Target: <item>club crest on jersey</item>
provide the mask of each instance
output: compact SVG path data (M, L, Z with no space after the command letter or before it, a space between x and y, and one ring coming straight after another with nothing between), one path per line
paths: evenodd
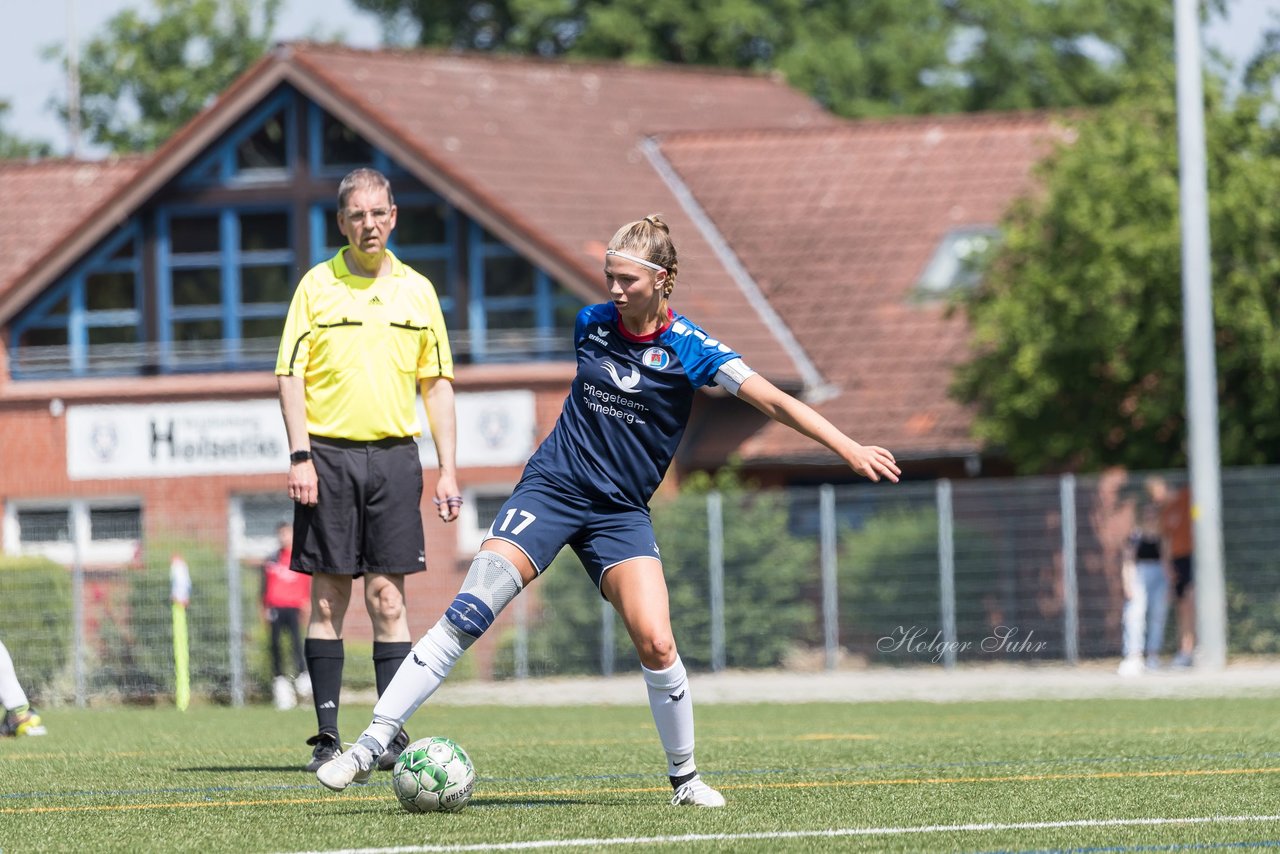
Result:
M647 350L642 354L641 361L644 366L658 370L664 370L670 363L670 357L665 349L654 347Z

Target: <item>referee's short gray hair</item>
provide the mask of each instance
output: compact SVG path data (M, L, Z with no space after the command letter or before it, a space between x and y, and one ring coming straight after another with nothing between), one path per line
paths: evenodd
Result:
M365 166L354 170L345 176L340 183L337 198L339 210L343 210L350 195L358 189L385 189L389 203L393 207L395 203L389 180L381 172Z

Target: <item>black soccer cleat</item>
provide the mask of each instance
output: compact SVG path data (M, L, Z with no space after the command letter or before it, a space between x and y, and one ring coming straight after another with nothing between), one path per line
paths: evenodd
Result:
M403 727L384 751L378 757L376 763L378 770L388 771L393 769L398 758L409 742L409 738Z
M314 772L327 762L341 755L342 753L338 737L332 734L323 732L308 739L306 743L313 748L313 754L311 759L305 767L307 771Z

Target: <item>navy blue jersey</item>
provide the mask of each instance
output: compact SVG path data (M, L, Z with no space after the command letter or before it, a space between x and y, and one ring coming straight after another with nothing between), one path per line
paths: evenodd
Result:
M684 432L697 388L713 384L720 366L739 355L681 315L673 313L665 329L640 339L625 331L615 307L610 303L584 307L577 316L574 335L577 358L577 373L556 425L526 466L550 481L591 499L634 508L645 508L666 472Z

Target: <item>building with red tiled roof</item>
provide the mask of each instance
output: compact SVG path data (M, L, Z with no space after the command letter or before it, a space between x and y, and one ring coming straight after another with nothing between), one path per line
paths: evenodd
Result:
M297 278L341 246L334 221L336 184L353 166L372 165L390 175L400 213L392 249L437 284L459 367L460 466L469 516L450 529L428 516L428 563L450 565L469 554L537 441L550 430L573 371L569 333L577 308L603 299L603 244L620 224L657 211L667 220L681 257L676 307L715 333L776 384L807 398L851 436L891 447L915 477L974 472L983 452L968 435L968 416L946 394L951 367L965 352L965 327L937 292L963 279L963 251L990 239L1006 205L1030 187L1031 168L1054 136L1050 118L1031 114L849 123L774 78L703 69L571 63L421 51L366 51L302 43L280 46L153 154L94 163L51 161L0 165L0 205L27 212L0 231L0 249L9 262L0 274L0 479L5 550L64 554L69 539L103 563L117 561L146 533L181 531L226 537L226 517L247 554L262 551L282 512L285 453L272 368L281 323ZM721 393L703 394L670 480L740 455L746 468L771 484L853 480L834 457ZM451 574L431 574L445 595L456 586Z
M1055 135L1049 118L1040 114L1012 114L907 118L867 121L813 129L674 134L660 139L660 152L704 215L703 229L714 229L822 375L814 407L849 433L889 447L907 467L954 474L981 466L983 450L970 435L970 415L947 394L953 368L967 354L967 327L961 312L951 311L953 276L931 282L930 266L947 268L948 254L970 242L991 240L1009 202L1031 189L1031 167L1047 153ZM788 428L763 419L736 450L749 468L775 470L780 481L797 467L822 465L826 451Z

